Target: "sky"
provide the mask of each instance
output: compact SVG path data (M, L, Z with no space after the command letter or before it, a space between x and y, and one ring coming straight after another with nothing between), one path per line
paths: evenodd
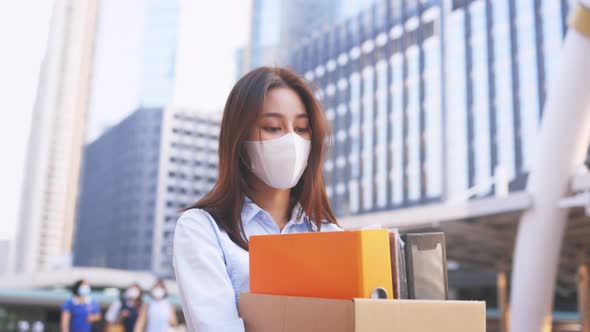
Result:
M0 165L0 207L2 214L0 221L0 239L5 239L13 236L17 218L20 199L23 176L26 145L29 133L33 105L35 98L37 81L45 43L50 16L51 0L21 0L17 1L0 1L0 44L2 48L0 56L0 104L3 108L0 112L2 119L0 123L0 154L2 158Z
M218 0L214 1L192 0L181 0L181 13L179 18L178 49L176 57L176 84L172 104L183 107L193 108L207 112L221 110L235 80L235 52L237 48L246 45L248 41L250 0ZM144 11L146 0L101 0L99 32L96 53L96 69L93 95L90 108L90 127L86 140L91 141L107 128L117 123L136 107L140 92L141 66L143 50Z
M19 207L27 142L30 130L31 117L41 62L43 58L53 0L29 0L9 1L0 1L0 73L0 100L2 119L0 123L0 152L3 157L0 169L0 206L2 213L0 220L0 240L14 238ZM172 104L204 111L220 111L235 80L235 49L248 44L250 0L182 0L182 8L179 29L179 47L177 56L175 93ZM122 84L133 87L136 82L137 60L140 52L142 15L132 15L140 12L145 0L102 0L101 14L109 12L108 16L102 15L103 24L99 28L98 45L105 43L117 51L102 50L97 48L96 79L95 84ZM118 122L132 111L137 94L135 90L117 95L117 89L104 89L112 92L99 94L91 102L88 139L95 137L105 128Z

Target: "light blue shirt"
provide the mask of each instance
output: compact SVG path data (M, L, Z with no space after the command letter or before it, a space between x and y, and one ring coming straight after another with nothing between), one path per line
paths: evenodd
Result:
M238 314L237 305L240 293L249 291L249 253L233 243L225 231L221 231L210 214L200 209L192 209L183 213L177 223L174 238L174 266L185 318L189 331L210 332L244 332L244 325ZM247 238L254 235L300 233L304 232L317 231L317 226L304 215L297 220L299 205L295 208L290 219L281 231L272 218L270 214L262 209L246 197L241 214L241 218ZM335 224L323 223L320 231L337 231L342 230Z

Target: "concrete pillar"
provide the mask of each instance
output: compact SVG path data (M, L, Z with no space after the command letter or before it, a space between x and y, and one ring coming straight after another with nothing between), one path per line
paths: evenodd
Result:
M590 137L590 47L590 0L581 0L565 39L558 70L549 85L547 100L537 142L539 152L533 161L526 189L534 199L534 206L523 213L519 224L512 270L510 330L516 332L538 332L547 327L552 311L554 292L562 240L567 219L567 210L558 208L558 201L569 193L569 182L577 167L582 164L585 158Z

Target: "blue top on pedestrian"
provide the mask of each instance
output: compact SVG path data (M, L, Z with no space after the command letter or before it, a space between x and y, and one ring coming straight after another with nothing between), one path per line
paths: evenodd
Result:
M70 317L69 332L91 332L92 324L88 320L88 316L94 314L99 313L100 309L98 305L95 300L91 298L86 298L83 302L73 298L70 299L63 305L62 310L65 311L70 312Z

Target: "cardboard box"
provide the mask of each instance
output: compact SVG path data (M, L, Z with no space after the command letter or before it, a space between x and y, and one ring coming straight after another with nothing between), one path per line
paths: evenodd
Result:
M251 236L249 244L250 270L250 293L266 294L339 299L368 298L393 298L389 237L389 232L384 229L355 231L302 233L292 234Z
M486 323L485 302L467 301L398 300L380 300L366 299L340 300L296 297L243 293L240 297L239 306L239 313L244 321L247 332L328 332L332 331L337 332L486 332Z

